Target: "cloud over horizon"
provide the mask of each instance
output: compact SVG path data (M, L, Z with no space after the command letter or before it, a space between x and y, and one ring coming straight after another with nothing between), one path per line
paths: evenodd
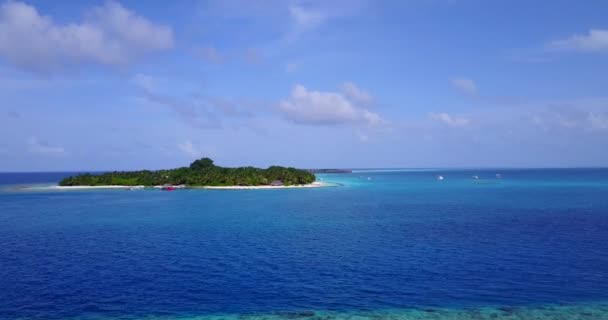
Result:
M42 141L35 137L31 137L27 142L28 148L28 152L36 154L54 156L61 156L66 153L64 148L59 146L51 146L47 141Z
M305 86L299 84L294 86L288 99L281 101L278 105L278 109L281 115L286 119L298 124L321 125L356 124L373 125L379 124L384 120L377 114L369 111L357 105L357 102L343 94L338 92L325 92L308 90ZM351 89L357 87L351 84ZM357 94L362 94L358 90Z
M577 52L608 52L608 30L602 29L591 29L585 34L576 34L566 38L552 41L546 45L546 49L550 51Z
M608 108L592 103L577 101L558 105L553 105L541 108L533 112L530 117L533 124L546 131L553 130L563 130L574 131L580 133L603 133L608 132Z
M141 100L147 103L160 106L169 110L175 114L177 119L190 126L197 129L220 129L229 120L240 120L252 118L256 116L256 111L245 107L243 102L230 99L206 95L198 93L186 94L179 95L167 93L167 87L171 80L160 77L153 76L145 74L137 74L131 78L131 83L138 89Z
M454 116L447 113L431 113L430 116L432 119L445 125L452 127L463 127L467 126L470 122L468 118L460 116Z

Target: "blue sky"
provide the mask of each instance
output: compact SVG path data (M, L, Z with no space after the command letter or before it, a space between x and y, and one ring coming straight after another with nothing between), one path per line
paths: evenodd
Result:
M0 171L95 170L179 167L207 155L223 166L288 164L299 167L540 167L605 166L608 162L608 5L605 1L497 1L447 0L376 1L247 1L233 0L149 2L141 1L0 1Z

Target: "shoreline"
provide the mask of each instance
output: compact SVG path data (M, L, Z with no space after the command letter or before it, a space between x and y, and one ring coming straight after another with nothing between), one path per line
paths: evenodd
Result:
M220 190L249 190L272 189L287 189L310 188L315 188L332 186L326 183L314 182L310 184L298 185L293 185L273 186L269 185L251 186L209 186L191 187L189 188L197 189Z
M98 189L120 189L141 188L145 186L134 186L114 185L92 186L65 186L53 185L55 186L43 187L32 187L35 188L46 189L67 190L77 190Z
M102 190L106 189L119 190L127 190L134 189L136 190L151 189L159 190L161 186L142 186L144 185L136 186L114 185L88 186L68 186L51 185L47 186L28 186L18 187L22 190L48 190L52 191L89 190ZM335 186L333 184L322 182L314 182L310 184L274 186L269 185L251 186L196 186L186 187L182 189L196 189L219 190L255 190L278 189L292 189L315 188Z

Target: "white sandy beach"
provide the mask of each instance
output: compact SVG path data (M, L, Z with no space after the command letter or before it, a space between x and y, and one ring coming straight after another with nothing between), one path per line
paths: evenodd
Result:
M269 189L281 189L304 188L311 188L326 187L331 185L325 183L319 182L314 182L310 184L300 185L294 185L272 186L268 185L256 186L214 186L194 187L197 188L203 189L226 190L246 190Z
M95 189L121 189L140 188L144 188L144 186L135 186L113 185L104 185L102 186L51 186L47 187L48 189L65 190L76 190ZM41 187L39 188L43 188L45 187Z
M314 182L310 184L300 185L269 186L271 185L255 186L208 186L186 187L192 189L228 190L247 190L270 189L287 189L310 188L327 187L332 185L328 183L320 182ZM162 186L147 187L141 186L107 185L97 186L64 186L52 185L50 186L44 186L26 187L22 189L39 190L84 190L107 189L123 189L125 190L133 188L141 189L146 188L153 188L157 189Z

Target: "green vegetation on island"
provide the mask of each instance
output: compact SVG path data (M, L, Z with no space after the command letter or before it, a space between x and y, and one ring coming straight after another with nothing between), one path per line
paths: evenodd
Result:
M289 167L274 166L264 169L249 167L228 168L214 165L212 160L208 158L203 158L193 162L190 166L173 169L152 171L148 170L133 171L110 172L99 174L82 174L65 178L59 182L59 186L94 186L115 185L134 186L138 185L151 186L168 184L175 185L198 186L251 186L276 185L295 185L308 184L315 181L315 175L307 171Z

